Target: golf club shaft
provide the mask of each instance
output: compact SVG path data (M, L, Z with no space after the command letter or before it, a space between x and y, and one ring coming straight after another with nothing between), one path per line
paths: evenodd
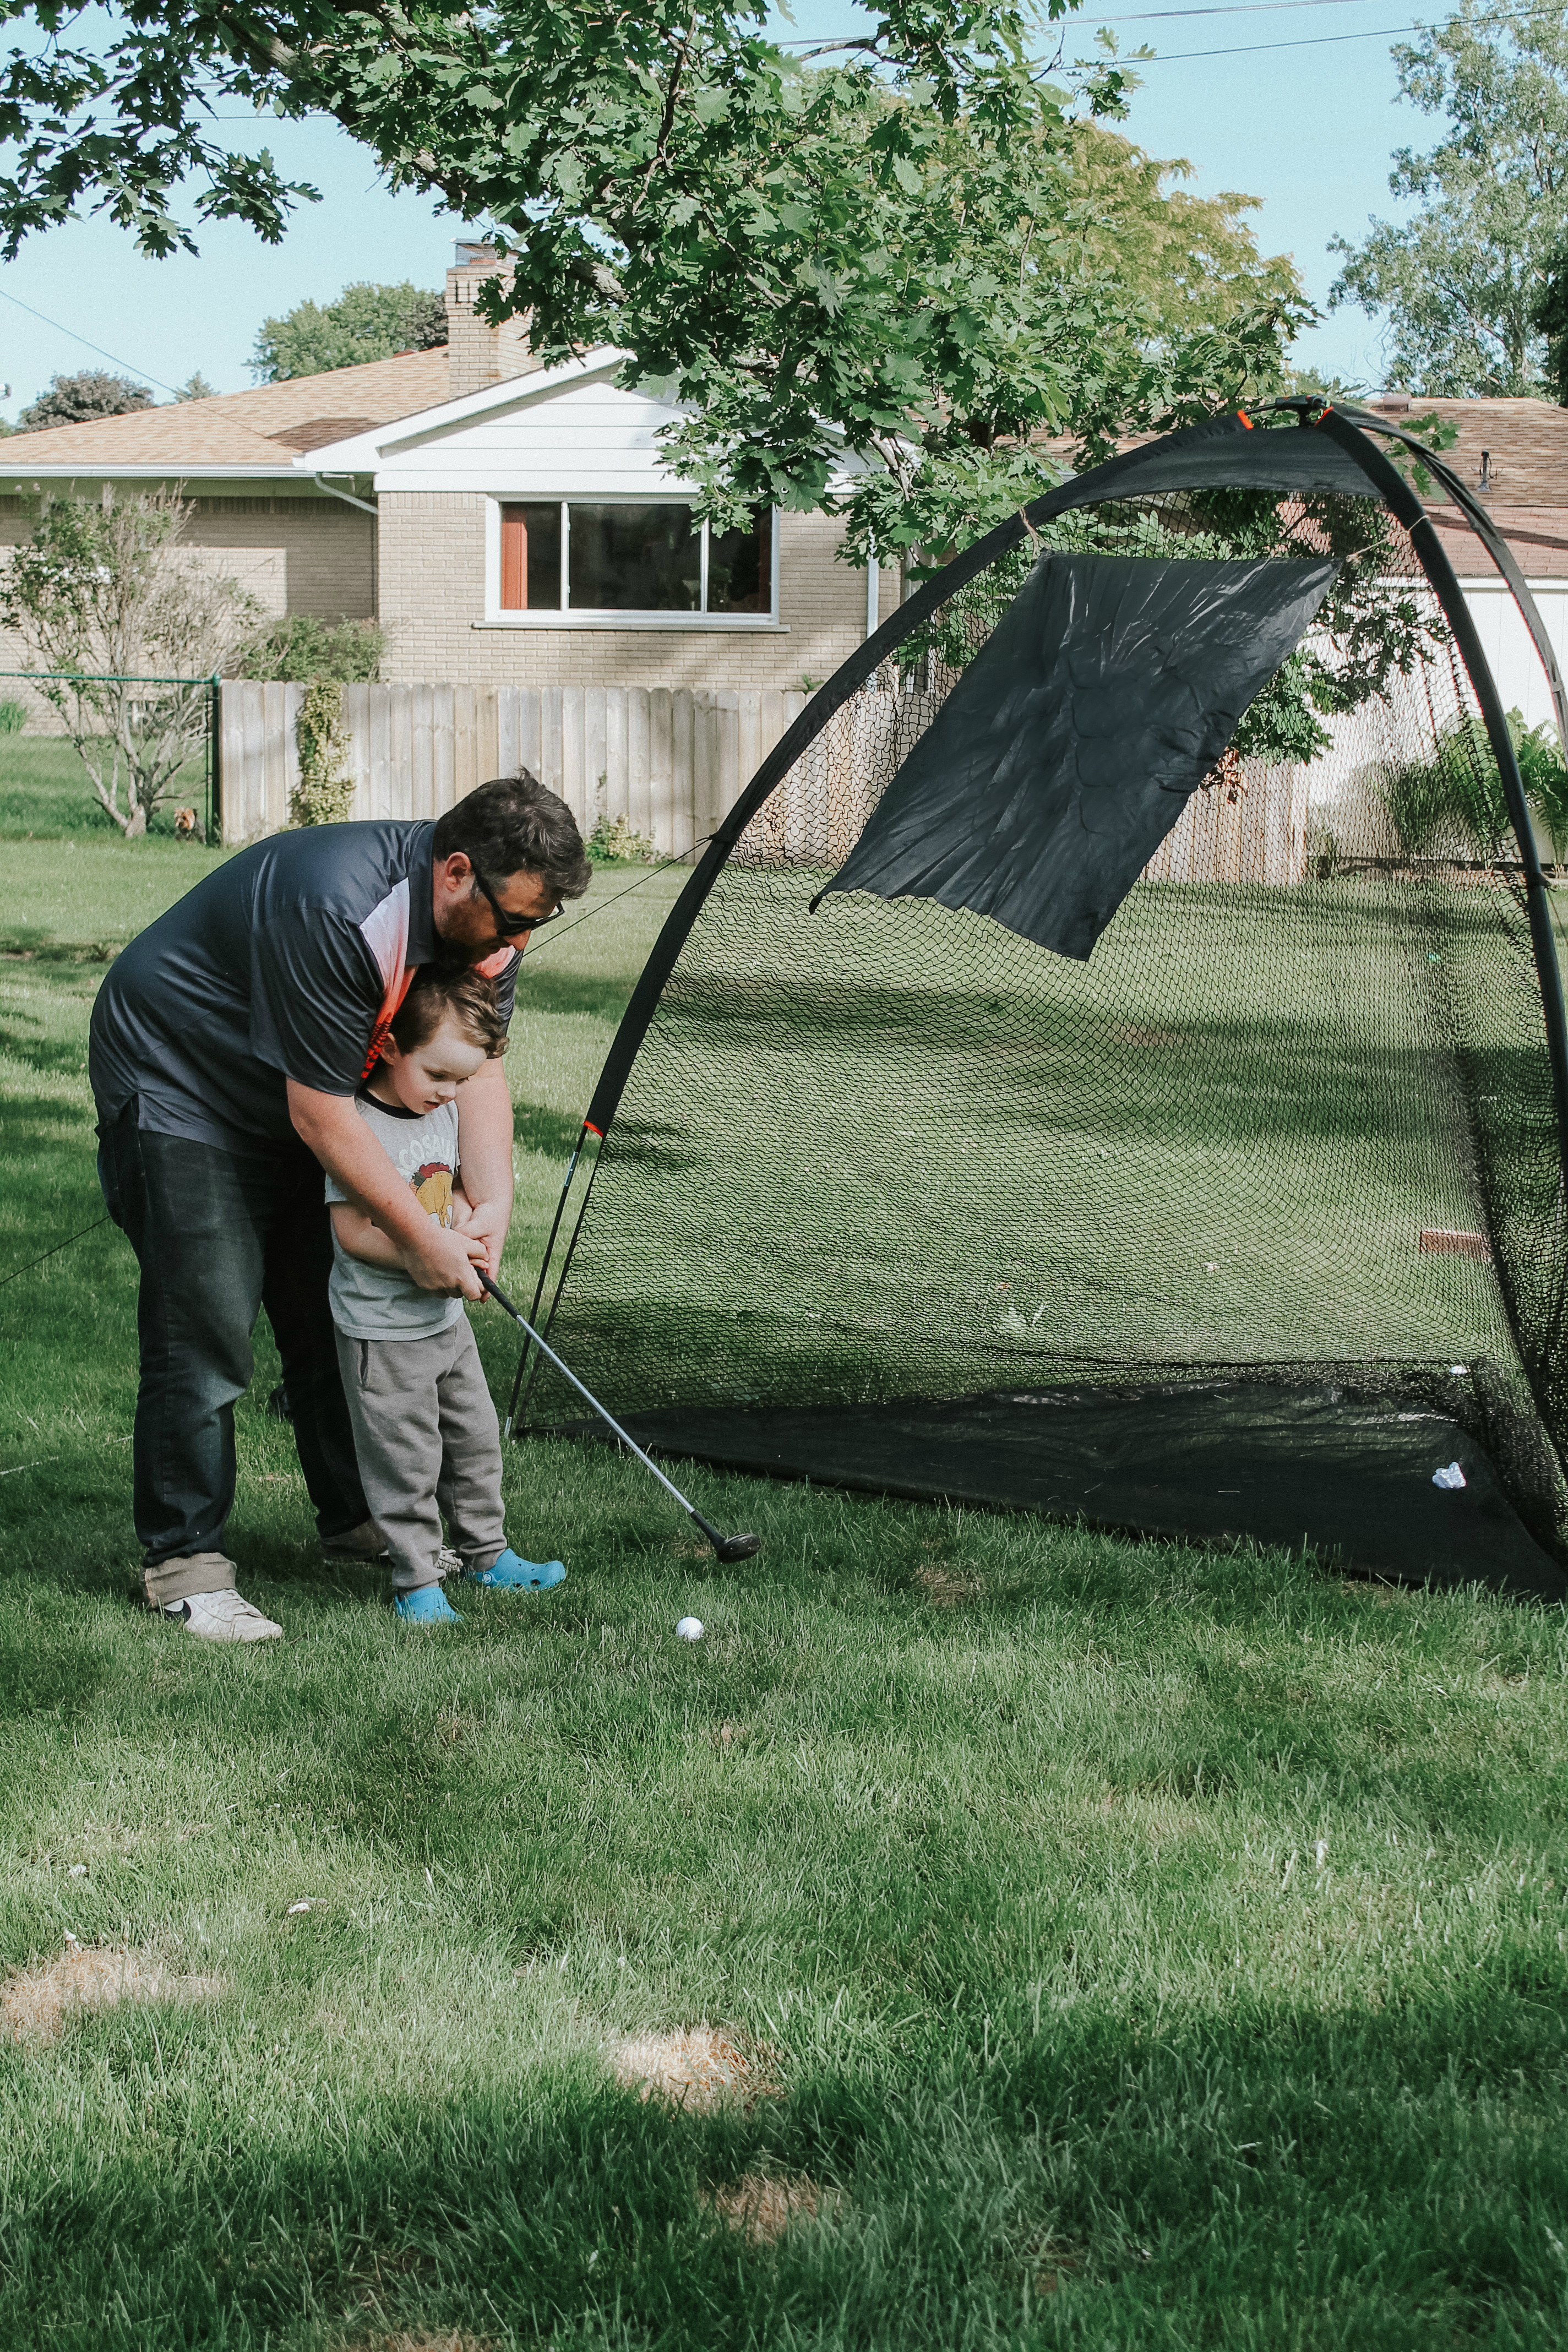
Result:
M631 1453L635 1455L711 1540L718 1540L716 1532L645 1452L615 1420L503 1292L483 1272L475 1268L486 1290L525 1332L542 1353Z

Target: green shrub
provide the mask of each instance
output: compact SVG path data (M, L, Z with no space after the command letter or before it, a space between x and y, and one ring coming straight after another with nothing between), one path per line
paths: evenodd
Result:
M1483 737L1461 719L1442 730L1430 757L1401 762L1387 772L1382 783L1384 804L1405 855L1409 858L1476 856L1488 861L1497 858L1511 829L1499 769Z
M613 818L605 814L602 805L608 778L602 772L597 782L600 814L584 844L586 855L595 865L654 862L658 855L655 841L636 832L623 814Z
M1500 856L1512 830L1498 764L1483 735L1460 719L1443 731L1429 760L1404 762L1384 775L1384 801L1405 855L1410 857L1474 855L1489 861ZM1547 721L1530 730L1517 708L1506 715L1529 803L1550 836L1554 861L1561 862L1568 844L1568 776L1553 727Z
M386 646L386 634L378 622L366 619L342 619L335 623L313 614L291 614L272 620L248 638L237 662L235 676L294 683L325 677L341 683L376 682Z
M13 698L0 699L0 735L17 733L26 729L28 715L26 705L20 701Z
M291 800L291 820L297 827L342 823L350 814L355 784L347 769L347 745L342 728L341 684L331 678L317 677L307 685L295 722L300 779Z
M1568 773L1553 724L1545 721L1531 731L1524 730L1521 714L1515 710L1508 715L1528 799L1550 839L1553 863L1562 864L1568 850Z

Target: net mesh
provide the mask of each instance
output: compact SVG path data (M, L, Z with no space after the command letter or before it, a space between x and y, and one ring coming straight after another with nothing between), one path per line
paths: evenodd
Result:
M1482 1433L1531 1526L1563 1528L1564 1243L1550 1064L1516 855L1472 690L1405 534L1365 501L1222 503L1186 493L1065 518L1047 543L1185 551L1348 549L1336 633L1308 651L1342 699L1310 757L1279 750L1296 720L1276 712L1274 748L1226 756L1134 887L1086 965L1064 960L970 912L859 894L810 902L846 857L887 785L1013 596L1038 545L1000 559L841 707L745 828L708 897L663 992L595 1167L569 1263L549 1268L554 1343L613 1410L849 1402L1247 1369L1249 1378L1339 1377L1375 1390L1433 1387ZM530 1386L530 1423L569 1418L570 1397L545 1369Z

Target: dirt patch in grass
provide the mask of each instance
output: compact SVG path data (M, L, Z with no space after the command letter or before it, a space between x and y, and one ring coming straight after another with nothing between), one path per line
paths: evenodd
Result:
M53 2041L73 2016L130 2000L139 2002L213 1999L223 1988L217 1976L179 1975L153 1956L132 1950L106 1950L72 1946L53 1960L13 1972L0 1990L0 2027L13 2042Z
M776 2244L793 2221L816 2219L831 2202L834 2196L804 2174L780 2175L751 2171L734 2182L708 2192L705 2200L720 2220L753 2247L763 2248Z
M398 2333L362 2336L342 2347L342 2352L490 2352L491 2340L453 2333Z
M707 2112L728 2099L739 2099L749 2106L761 2097L782 2095L778 2084L771 2077L776 2053L765 2043L741 2044L734 2037L705 2025L667 2033L637 2036L623 2042L614 2053L614 2075L621 2087L636 2091L641 2100L657 2097L692 2112Z
M936 1606L949 1608L983 1598L984 1587L979 1576L966 1575L955 1569L928 1565L915 1571L914 1582L919 1591Z

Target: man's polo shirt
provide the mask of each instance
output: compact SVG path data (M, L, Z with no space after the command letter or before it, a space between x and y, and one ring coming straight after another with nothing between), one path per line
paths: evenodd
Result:
M100 992L90 1025L89 1074L101 1120L111 1121L135 1095L141 1128L234 1150L292 1140L285 1081L350 1097L359 1087L414 967L435 960L438 944L433 920L433 821L359 823L294 830L267 838L225 862L147 929L117 958ZM495 982L500 1011L510 1021L518 959L514 953Z

